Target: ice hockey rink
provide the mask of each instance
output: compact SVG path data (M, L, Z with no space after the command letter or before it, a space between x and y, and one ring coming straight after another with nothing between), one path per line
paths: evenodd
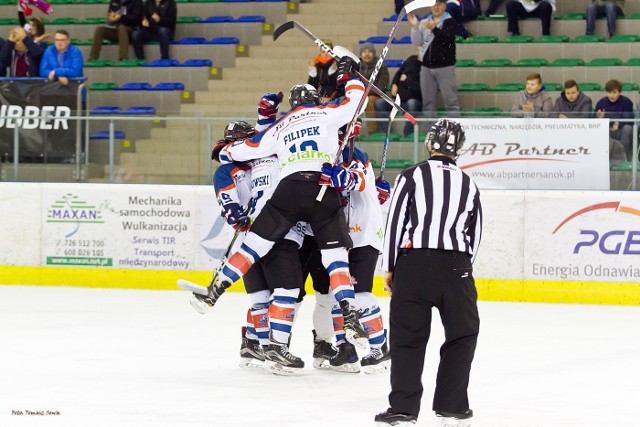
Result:
M0 427L43 426L84 427L93 426L169 427L270 426L374 426L373 415L387 408L388 375L343 374L312 369L312 295L303 303L294 332L291 351L304 358L307 365L299 377L283 377L238 367L241 328L249 297L232 292L223 296L215 308L202 317L191 308L186 291L149 291L54 287L0 286ZM640 307L480 302L481 332L471 377L470 400L475 414L473 427L585 427L640 426ZM431 403L439 347L444 337L436 314L423 377L425 392L418 426L436 426ZM387 318L389 298L379 300ZM44 413L30 416L27 411Z

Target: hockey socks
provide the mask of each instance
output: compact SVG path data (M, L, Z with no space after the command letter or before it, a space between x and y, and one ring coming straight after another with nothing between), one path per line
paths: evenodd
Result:
M269 323L268 318L269 302L271 294L270 290L264 290L249 294L252 302L252 305L250 309L250 315L251 319L246 320L251 323L251 328L248 327L248 330L251 329L256 338L260 343L262 345L268 345L269 341Z
M250 269L252 265L269 252L275 242L264 239L249 231L239 250L232 254L229 259L225 263L219 276L219 283L228 285L224 286L227 287L238 280Z
M386 340L386 332L383 323L382 314L375 297L372 293L366 292L361 292L355 294L356 306L359 316L360 323L361 323L368 335L369 343L371 348L381 348Z
M291 289L275 288L273 295L273 300L269 308L269 323L271 330L271 341L281 344L288 344L290 339L291 329L295 319L295 305L300 289Z

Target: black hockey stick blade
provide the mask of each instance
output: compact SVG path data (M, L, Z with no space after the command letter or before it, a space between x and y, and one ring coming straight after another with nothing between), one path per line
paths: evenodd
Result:
M273 40L275 41L284 33L289 30L294 28L295 24L295 21L288 21L276 28L273 33Z

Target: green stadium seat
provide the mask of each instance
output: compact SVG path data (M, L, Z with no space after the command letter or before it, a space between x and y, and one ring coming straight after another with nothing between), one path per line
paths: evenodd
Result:
M554 20L585 20L586 18L586 13L564 13L566 14L559 15L555 17L554 16Z
M523 83L516 83L502 82L504 83L499 83L494 87L490 89L491 91L504 92L515 92L519 91L524 90L524 89L526 85Z
M89 86L89 90L96 91L104 91L113 90L118 85L114 82L95 82L97 83L93 83Z
M114 65L114 61L110 60L89 60L91 61L87 61L84 65L85 68L95 68L110 67Z
M545 59L539 58L522 58L517 61L513 66L524 67L534 67L547 66L549 63L549 61Z
M584 43L604 42L605 41L605 37L601 35L579 35L574 38L575 39L570 40L571 42Z
M472 59L457 59L456 63L456 67L462 68L465 67L472 67L476 65L476 61Z
M550 66L565 67L574 66L582 66L586 63L583 59L577 58L558 58L553 61L553 62L548 65Z
M493 43L498 42L499 38L495 36L475 36L465 39L464 42L465 44L482 43Z
M399 142L413 142L414 140L414 134L412 133L410 134L409 134L405 137L400 138ZM423 142L426 138L426 134L424 133L419 133L418 136L418 140L419 142Z
M631 43L640 41L640 37L639 35L629 34L618 34L620 35L614 35L607 41L615 43L617 42L620 43Z
M458 86L458 91L461 92L470 92L487 91L491 88L488 84L484 83L463 83Z
M602 86L598 83L594 82L582 82L584 83L579 83L579 86L580 90L585 91L601 91L603 90Z
M386 163L386 168L393 169L404 169L413 165L415 165L413 161L409 159L388 159Z
M89 17L79 22L79 24L94 25L98 25L105 24L106 22L106 18L102 17Z
M535 40L535 42L540 43L564 43L569 41L570 39L568 36L564 35L544 35Z
M629 58L624 64L624 65L631 66L640 66L640 58L636 58Z
M640 85L636 83L632 82L625 82L627 83L622 83L622 91L627 91L625 92L633 91L637 91L640 89Z
M12 18L0 18L0 25L8 25L15 26L19 25L19 23L18 19ZM15 4L15 1L14 3L11 4Z
M640 12L635 12L637 13L629 14L624 16L625 19L640 19Z
M505 21L507 20L506 15L505 15L496 14L496 15L484 16L480 16L476 19L478 20L495 21Z
M533 36L523 35L511 35L513 36L508 36L503 39L502 42L507 43L528 43L534 41L534 37Z
M614 171L629 172L633 170L633 166L632 162L623 162L618 165L611 165L610 168L611 171ZM637 170L640 171L640 163L638 163L637 166Z
M384 132L376 132L362 138L363 143L364 142L384 142L386 138L386 133ZM399 141L399 139L403 136L400 134L391 132L389 135L389 141Z
M512 65L512 61L510 59L504 58L499 58L495 59L487 59L483 60L475 66L482 67L508 67Z
M197 16L178 16L176 22L179 23L194 23L198 22L201 18Z
M587 66L619 66L623 64L622 60L618 58L594 58L594 59L590 61L585 64Z
M497 107L476 107L471 110L463 111L461 113L462 117L485 117L502 116L503 110Z
M80 21L79 19L72 17L59 17L47 22L47 25L74 25L79 23Z
M135 67L142 66L145 62L145 60L133 59L128 59L126 60L122 60L113 64L114 67Z
M548 83L544 82L543 85L547 91L563 91L564 87L564 85L560 83Z

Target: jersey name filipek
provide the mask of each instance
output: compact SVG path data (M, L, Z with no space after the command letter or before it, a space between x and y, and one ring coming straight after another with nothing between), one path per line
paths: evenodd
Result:
M321 134L319 130L320 126L314 126L312 127L306 128L299 130L297 130L284 136L283 142L286 144L298 139L310 136L316 136Z

